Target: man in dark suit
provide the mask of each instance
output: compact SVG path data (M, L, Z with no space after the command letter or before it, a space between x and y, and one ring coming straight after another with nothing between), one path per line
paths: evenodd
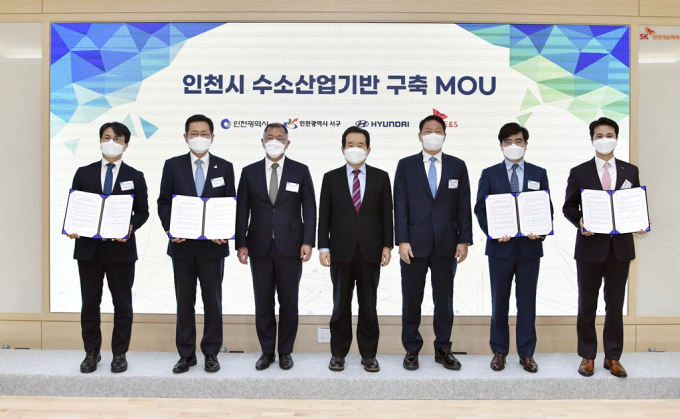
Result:
M279 308L278 342L279 364L282 369L287 370L293 367L292 351L298 327L298 306L299 284L302 272L302 262L309 261L315 241L316 219L316 202L312 178L307 166L285 157L285 151L289 145L287 127L278 123L271 123L265 129L261 141L266 153L266 158L243 168L239 183L236 219L236 246L239 262L247 265L249 256L254 288L257 335L263 352L256 364L256 370L264 370L275 361L275 353L277 329L274 295L278 292Z
M542 242L545 237L531 233L526 236L513 238L505 236L496 240L488 239L486 245L486 254L488 258L492 300L492 312L490 336L490 345L494 355L490 365L494 371L504 370L510 342L508 320L509 301L513 278L515 278L517 306L516 342L520 363L526 371L536 373L539 367L533 358L536 342L535 318L536 306L536 296L540 259L543 255ZM481 229L488 235L486 207L486 196L490 195L542 190L549 190L547 170L524 161L524 156L528 144L529 134L528 130L516 123L508 123L501 128L498 137L505 160L499 164L484 169L479 182L475 212Z
M472 223L469 179L465 163L461 159L442 153L445 136L445 123L439 116L431 115L420 121L418 135L423 147L422 152L400 160L397 167L394 184L395 241L400 248L403 303L402 322L402 342L407 352L402 365L409 371L419 368L418 354L424 343L419 330L426 275L430 268L434 303L435 361L448 369L459 370L462 364L452 355L450 338L453 322L453 282L457 264L464 261L472 241Z
M149 218L147 188L143 174L122 162L123 152L128 149L131 133L126 126L117 122L102 124L99 133L103 159L78 169L73 180L72 189L85 192L109 195L134 195L133 204L133 213L128 238L106 239L93 239L70 234L69 238L76 239L73 258L78 260L82 301L81 320L82 335L86 356L80 366L81 373L90 373L96 371L98 363L101 359L100 350L102 339L100 327L100 307L102 295L103 282L105 275L114 305L114 321L112 344L113 359L111 365L111 372L118 373L126 371L128 366L126 355L129 345L133 320L132 297L131 289L134 281L135 262L138 258L134 234Z
M594 361L597 351L597 339L595 325L596 313L599 291L603 278L605 283L604 294L606 309L603 339L605 354L604 367L617 377L626 377L627 373L619 361L623 347L623 327L622 314L630 262L635 256L633 234L610 235L606 234L595 234L590 231L584 232L581 203L581 189L610 190L640 186L638 167L614 158L614 149L617 143L619 128L615 121L604 117L590 123L590 137L595 150L595 158L570 169L563 212L566 218L577 227L575 254L579 295L578 302L577 330L578 338L578 354L583 358L578 370L582 376L592 376L594 372ZM637 233L644 234L645 230Z
M357 330L357 342L362 359L361 363L367 372L378 372L380 368L376 358L379 336L379 329L376 305L381 266L385 266L390 262L393 236L391 185L388 174L381 170L364 164L370 151L370 136L367 130L352 126L343 133L341 150L348 164L324 174L320 198L318 239L321 265L330 267L333 289L333 311L330 322L332 356L328 367L334 371L342 371L352 340L352 299L356 281L359 308Z
M201 350L205 357L205 371L216 372L221 368L216 358L223 341L222 314L222 283L224 271L224 258L229 255L227 240L217 239L210 241L170 238L167 254L172 258L177 305L177 318L176 341L180 359L173 368L173 372L180 373L188 371L189 367L197 364L195 350L196 344L195 307L197 278L200 283L204 309L204 327L201 345ZM178 156L165 161L158 200L158 214L166 234L170 228L173 195L207 197L232 197L236 195L233 167L231 163L208 152L214 138L214 128L212 120L202 115L194 115L186 120L184 138L191 150L188 154Z

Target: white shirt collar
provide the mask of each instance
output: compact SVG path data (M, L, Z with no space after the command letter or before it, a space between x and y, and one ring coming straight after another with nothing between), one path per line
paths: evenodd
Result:
M346 168L348 176L355 170L353 167L348 164L346 164ZM366 165L365 163L357 170L360 170L361 173L365 175L366 173Z
M514 163L510 161L506 158L504 160L506 167L507 170L511 170ZM524 165L525 161L523 158L518 164L520 169L524 170Z
M120 167L122 163L122 158L112 163L116 166L112 169L114 170L118 170ZM108 169L107 168L107 164L111 163L102 157L102 170Z
M604 166L606 162L608 162L610 166L610 168L614 168L615 166L615 159L613 156L610 160L606 161L600 158L596 155L595 158L595 162L598 169L600 169L604 170Z
M203 170L207 170L209 166L209 158L210 154L208 151L200 160L204 162L203 163L202 168L203 166ZM199 158L192 152L190 152L190 156L192 165L192 169L195 170L196 162Z
M429 162L431 157L435 157L436 160L441 162L442 158L442 151L438 152L436 155L432 156L423 150L422 152L423 158L423 162Z
M273 162L273 161L269 159L269 156L266 156L265 159L265 166L267 170L270 170L273 163L277 163L279 164L279 168L283 169L285 158L286 160L285 155L277 162Z

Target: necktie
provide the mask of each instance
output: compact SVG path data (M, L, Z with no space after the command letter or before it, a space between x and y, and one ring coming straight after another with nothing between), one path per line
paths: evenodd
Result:
M358 213L360 211L361 203L361 195L360 182L358 176L361 170L353 170L352 172L354 175L352 191L352 197L356 212Z
M512 172L510 182L511 187L511 191L514 193L519 192L519 182L518 177L516 171L519 166L518 164L513 164L512 167Z
M103 191L104 194L107 195L111 194L112 190L113 177L113 173L112 171L115 166L115 164L111 163L109 163L105 166L107 166Z
M428 171L428 183L430 187L433 198L434 197L436 196L437 188L437 174L435 166L436 157L432 157L428 160L432 161Z
M604 166L604 172L602 178L602 186L604 190L611 190L611 179L609 171L609 164L607 161Z
M202 167L203 161L197 158L196 163L197 167L195 173L195 183L197 194L197 196L201 196L203 191L205 182L205 178L204 173Z
M275 203L278 192L278 186L279 188L278 181L277 168L279 167L278 163L273 163L271 167L272 171L270 179L269 194L270 199L273 205Z

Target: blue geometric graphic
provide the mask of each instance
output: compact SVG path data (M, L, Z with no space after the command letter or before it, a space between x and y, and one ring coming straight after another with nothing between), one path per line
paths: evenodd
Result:
M55 135L68 123L89 123L114 107L135 101L143 80L165 68L171 63L183 46L186 40L220 26L225 23L56 23L51 25L51 83L50 90L51 136Z
M157 127L144 119L140 117L140 121L142 125L146 138L149 139L158 129Z
M127 115L122 122L130 131L132 136L137 137L137 134L135 129L130 115Z

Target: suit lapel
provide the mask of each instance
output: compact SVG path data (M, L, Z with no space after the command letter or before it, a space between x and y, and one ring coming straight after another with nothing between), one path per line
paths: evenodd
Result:
M586 169L594 185L598 186L597 187L592 189L599 190L603 190L602 185L602 183L600 179L597 171L597 167L595 162L595 158L591 159L586 166Z
M257 182L261 191L263 195L267 197L266 201L271 205L271 201L268 197L268 192L266 180L267 173L266 172L266 167L265 158L258 163L256 167L256 174Z
M120 186L120 182L125 179L124 178L127 174L127 166L122 161L118 171L118 174L113 185L112 186L112 194L117 195L122 193Z
M97 193L99 194L103 194L103 189L101 179L101 175L102 165L101 161L91 165L91 173L90 177L95 180Z
M366 173L364 187L364 197L363 197L359 213L364 212L364 209L369 201L371 201L371 197L375 195L375 192L372 190L375 183L373 177L373 168L367 165L366 166Z
M502 187L504 191L507 191L507 193L511 193L512 191L508 176L507 169L505 162L506 161L503 161L497 166L499 179L501 183Z
M207 197L212 196L212 189L213 191L211 179L218 177L217 174L217 170L219 170L219 163L217 163L217 159L213 156L210 156L208 163L208 167L206 175L206 179L205 184L203 190L202 196ZM207 194L206 196L206 192L210 192Z
M521 191L529 191L528 186L528 182L531 178L532 172L532 170L529 164L525 161L524 164L524 170L523 185L521 189Z
M190 184L194 194L194 196L199 196L196 189L193 170L192 163L190 155L191 152L183 156L182 161L182 170L186 179Z
M441 175L439 184L437 190L437 194L435 199L442 195L440 192L448 188L448 180L453 179L452 174L453 172L452 163L442 152L441 161ZM428 187L429 189L429 182Z
M281 175L281 178L279 182L279 186L276 199L274 204L278 204L283 198L282 195L286 195L281 192L285 191L286 185L292 171L290 159L284 163Z
M425 173L424 169L423 152L416 154L414 161L414 169L416 173L416 177L420 179L428 195L433 199L435 198L432 195L427 176Z
M343 198L346 203L355 211L355 208L352 196L352 192L350 188L349 183L347 172L347 163L345 165L337 169L336 168L338 178L337 182L339 183L340 193L346 198Z
M621 187L626 179L625 178L626 174L624 166L623 166L619 160L615 159L617 178L615 189L617 190L621 189Z

